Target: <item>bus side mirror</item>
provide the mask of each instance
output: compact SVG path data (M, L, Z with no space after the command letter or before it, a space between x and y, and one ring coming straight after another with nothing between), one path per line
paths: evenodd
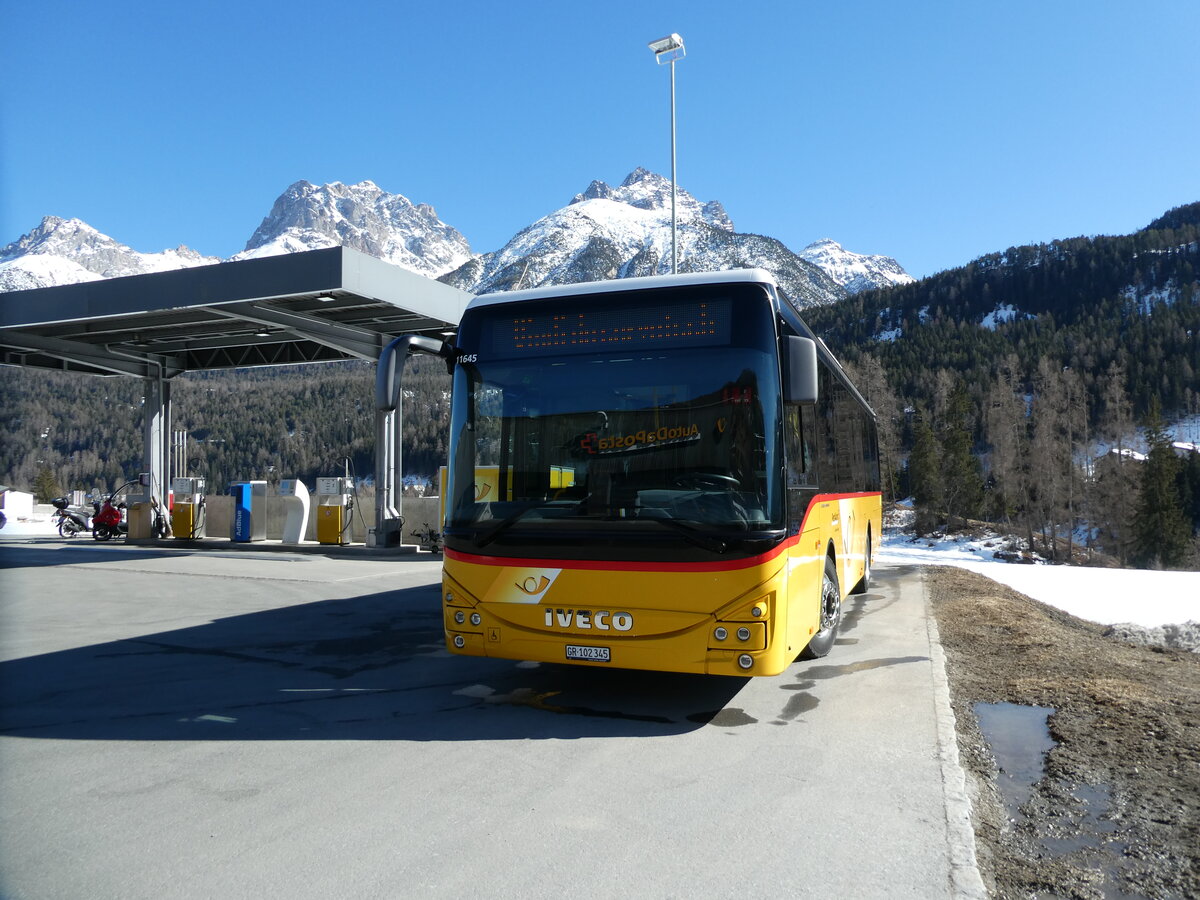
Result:
M795 336L786 336L786 363L784 393L785 403L795 404L816 402L818 398L818 369L816 343L811 339Z
M389 412L395 409L398 402L400 370L407 356L415 352L438 356L449 362L453 360L455 351L451 344L432 338L411 334L392 339L383 349L377 364L376 381L376 409L382 412Z

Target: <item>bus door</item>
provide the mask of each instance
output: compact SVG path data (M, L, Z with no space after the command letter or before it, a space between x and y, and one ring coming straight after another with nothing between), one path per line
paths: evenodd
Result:
M824 532L820 510L812 507L819 488L817 474L815 416L815 408L811 405L788 404L783 406L788 537L787 541L788 553L786 582L783 588L786 598L788 644L798 652L808 641L819 622L821 577L824 569Z

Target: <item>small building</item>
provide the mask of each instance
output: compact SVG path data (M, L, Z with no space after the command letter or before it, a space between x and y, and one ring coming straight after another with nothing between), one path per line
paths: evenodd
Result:
M34 494L16 490L0 484L0 509L4 512L6 519L13 519L32 516L34 507Z

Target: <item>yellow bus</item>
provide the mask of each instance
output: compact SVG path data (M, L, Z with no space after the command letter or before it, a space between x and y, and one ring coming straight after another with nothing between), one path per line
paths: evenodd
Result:
M479 296L465 309L454 347L443 347L454 370L445 520L442 598L447 646L453 653L577 665L733 675L775 675L799 656L822 657L834 646L846 594L868 586L872 555L881 535L881 498L874 414L824 344L813 335L769 272L737 271L627 279Z

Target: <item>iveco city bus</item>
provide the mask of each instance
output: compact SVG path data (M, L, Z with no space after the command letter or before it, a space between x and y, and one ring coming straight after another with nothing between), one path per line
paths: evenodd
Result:
M584 665L736 675L777 675L799 655L821 657L834 645L846 593L865 590L882 526L875 416L824 344L814 336L769 273L758 269L725 272L627 279L477 296L466 309L452 351L453 389L444 535L443 608L447 646L454 653Z

